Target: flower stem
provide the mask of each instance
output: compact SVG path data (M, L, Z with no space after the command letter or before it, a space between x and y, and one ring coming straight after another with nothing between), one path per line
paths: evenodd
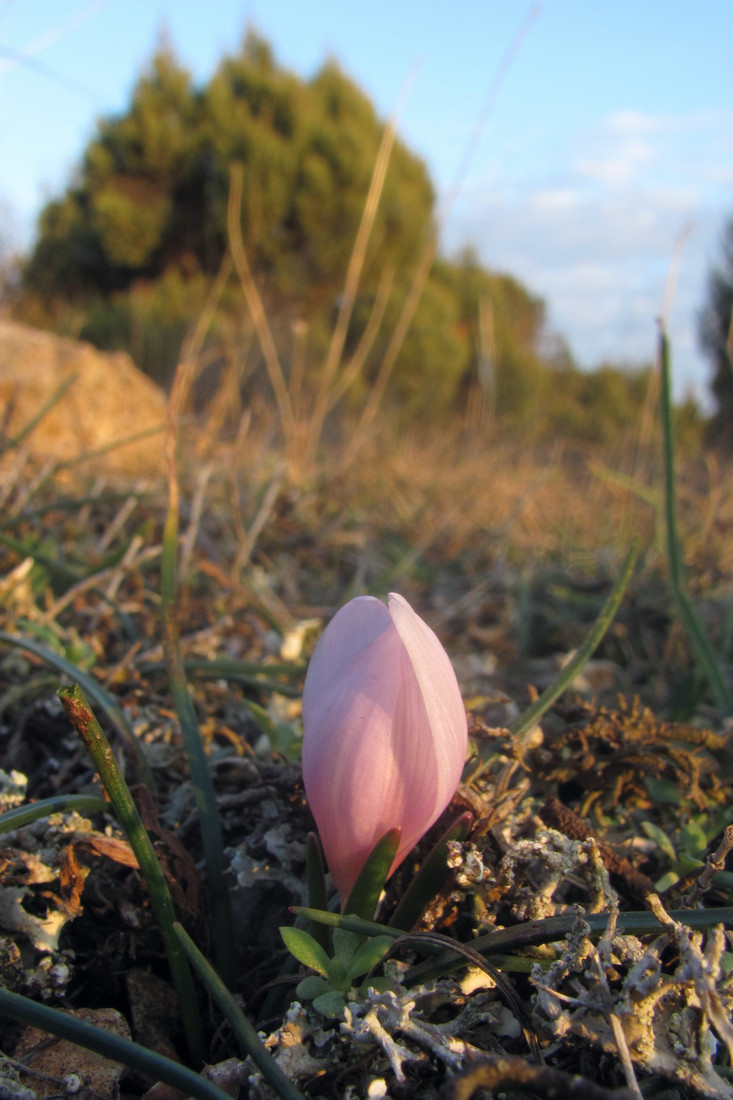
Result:
M223 981L180 924L176 922L172 927L189 961L198 973L207 990L225 1015L244 1054L249 1056L282 1100L303 1100L302 1095L283 1072L263 1045L253 1025L245 1015Z
M162 935L178 999L190 1056L194 1065L204 1061L205 1051L201 1023L191 974L184 954L172 927L175 919L174 907L165 877L139 812L118 766L110 745L78 684L60 688L57 693L69 718L79 734L93 761L117 817L134 852L149 890L152 909Z
M63 1011L36 1002L22 995L0 988L0 1013L23 1023L37 1028L122 1064L156 1081L162 1082L179 1091L182 1095L194 1097L198 1100L231 1100L226 1093L213 1083L180 1064L128 1039L74 1017Z

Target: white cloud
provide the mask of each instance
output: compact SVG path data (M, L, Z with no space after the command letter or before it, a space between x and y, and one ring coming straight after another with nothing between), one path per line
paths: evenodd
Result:
M674 360L675 389L679 397L691 390L705 400L709 369L697 346L697 316L704 303L709 266L717 259L719 238L725 218L733 215L730 184L733 179L733 112L664 116L625 110L609 114L594 130L566 135L555 151L553 162L530 174L505 175L499 187L492 169L491 182L474 179L457 203L443 236L449 252L470 240L489 267L509 271L546 299L551 322L568 341L577 360L588 367L602 360L649 361L655 350L656 324L678 235L688 224L693 228L682 252L677 287L669 322Z
M578 191L571 188L561 188L557 187L536 191L531 197L532 204L539 210L553 211L558 210L571 210L576 208L581 200Z
M708 370L697 348L696 315L703 302L708 266L721 225L717 213L701 208L694 195L626 192L599 197L579 191L542 189L536 193L509 193L481 202L464 200L446 237L446 247L471 239L488 266L513 273L547 302L550 323L566 338L580 365L592 366L604 360L619 362L648 362L654 354L657 318L662 307L664 288L677 237L687 221L697 223L683 253L670 325L675 361L675 389L679 397L691 390L704 399Z
M636 138L623 141L616 148L612 148L607 154L580 156L576 162L575 169L581 177L585 176L615 186L627 183L636 177L654 158L655 152L651 143Z
M631 110L617 110L608 115L605 121L609 131L625 134L634 134L656 132L669 126L670 120L662 116Z

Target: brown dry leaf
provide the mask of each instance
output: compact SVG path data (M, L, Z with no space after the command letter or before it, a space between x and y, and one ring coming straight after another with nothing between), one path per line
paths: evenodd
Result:
M81 897L83 892L85 880L89 873L89 869L80 864L77 860L73 844L69 844L64 850L59 871L59 880L61 896L70 916L77 916L82 910Z
M80 842L98 854L105 856L122 865L135 869L139 869L139 864L129 843L122 839L97 835L80 838Z
M140 784L131 790L138 807L147 832L157 838L155 845L156 853L161 864L173 898L174 904L197 920L201 919L202 907L202 884L196 864L190 853L178 836L162 826L159 820L157 806L149 790Z

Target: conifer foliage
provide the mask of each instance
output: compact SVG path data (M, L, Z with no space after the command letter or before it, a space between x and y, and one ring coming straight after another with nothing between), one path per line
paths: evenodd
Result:
M137 82L125 113L101 120L65 193L47 204L41 215L35 247L25 263L16 315L22 320L86 339L104 349L127 349L141 368L162 384L170 382L186 332L200 313L229 246L228 217L232 165L242 165L241 238L279 357L298 378L285 380L301 395L316 394L384 130L370 100L333 60L306 81L277 63L266 40L249 31L238 53L223 58L208 83L198 88L169 45L160 48ZM518 430L584 432L594 401L562 342L548 342L544 303L513 277L485 270L470 250L455 260L436 259L424 286L390 378L389 403L396 415L440 420L456 414L470 423L495 423ZM392 149L343 348L347 362L368 332L370 351L344 398L354 408L368 398L410 295L421 260L436 232L434 191L425 164L397 138ZM219 301L211 333L245 359L250 387L267 375L236 278L230 278ZM605 379L621 402L613 430L634 420L639 386L621 377Z
M727 224L723 234L720 261L709 276L707 303L700 319L700 335L702 345L711 361L713 368L711 388L715 403L715 411L710 423L711 440L733 454L733 218Z

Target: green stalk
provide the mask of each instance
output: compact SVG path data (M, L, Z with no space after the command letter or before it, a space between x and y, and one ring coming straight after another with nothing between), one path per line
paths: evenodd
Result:
M51 579L67 586L77 583L84 578L82 572L67 565L38 550L27 543L5 534L0 534L0 543L23 558L30 557L39 565L46 569Z
M683 562L676 521L675 459L675 449L670 370L669 344L663 324L660 324L659 349L661 376L661 410L663 434L665 485L665 506L668 561L673 598L680 618L689 637L698 664L710 687L719 710L724 714L730 714L733 709L733 696L729 689L713 648L701 622L685 591Z
M29 437L38 425L53 408L62 400L66 393L76 382L79 374L72 374L63 379L55 391L28 422L12 437L0 444L0 453L16 448L28 437Z
M222 825L215 791L203 740L188 685L182 657L178 624L178 570L180 491L177 463L178 425L195 374L198 357L232 267L231 255L226 253L196 325L185 341L175 375L168 403L165 448L167 472L168 502L162 546L161 567L161 606L164 636L164 654L170 686L184 741L199 818L216 949L218 971L228 984L232 980L235 956L233 923L230 898L227 884Z
M291 679L301 679L306 669L305 664L257 664L221 658L208 660L195 658L183 660L183 671L197 680L216 680L223 679L255 688L262 691L274 691L292 698L301 696L301 688L274 678L278 676L287 676ZM146 662L137 665L144 674L159 672L167 666L165 662Z
M327 893L324 867L319 840L315 833L309 832L306 841L306 871L307 893L309 907L319 910L327 910ZM331 951L331 938L327 928L321 924L313 923L308 930L313 937L329 955Z
M577 919L576 914L563 914L539 920L526 922L479 936L467 945L484 956L488 957L564 940L571 932ZM461 955L451 951L435 952L431 945L415 943L424 953L438 956L410 968L405 975L406 984L421 984L466 964ZM693 909L671 910L668 914L673 921L695 929L707 929L721 923L729 927L733 922L733 906L713 909ZM650 910L618 912L616 934L639 936L661 934L664 929ZM602 935L606 930L611 914L603 912L594 914L583 914L582 919L589 927L592 935Z
M232 1100L226 1093L213 1083L181 1065L130 1040L71 1016L67 1013L33 1001L21 995L0 988L0 1013L25 1024L37 1028L124 1065L148 1078L168 1084L185 1096L192 1096L199 1100Z
M396 939L409 935L406 931L374 921L361 918L350 914L346 915L325 910L320 910L306 906L291 906L291 912L298 916L319 924L334 928L339 928L367 937L386 935Z
M95 494L53 500L34 508L25 508L20 512L11 514L0 521L0 531L15 527L30 520L44 516L50 512L78 512L86 505L90 504L96 506L106 503L112 504L133 498L138 502L149 498L152 494L147 491L137 490L111 491Z
M75 684L58 690L58 695L70 720L78 732L93 761L116 814L136 857L149 890L152 909L162 935L176 991L191 1059L194 1064L200 1064L206 1056L201 1025L192 978L184 955L173 929L175 912L166 880L136 805L122 776L110 746L79 686Z
M93 699L104 712L123 742L138 781L154 790L154 781L152 773L138 741L123 712L111 695L92 677L63 657L36 643L26 639L18 638L0 630L0 643L4 643L29 652L42 659L45 664L62 672L79 685L87 695Z
M207 990L225 1015L244 1054L249 1056L271 1086L283 1100L303 1100L303 1096L286 1076L263 1045L255 1028L245 1015L219 975L199 950L180 924L176 922L173 928L190 963L198 973Z
M234 936L230 899L226 881L226 865L221 821L210 769L194 706L189 690L181 655L176 612L178 533L178 497L171 494L164 532L161 566L162 570L161 590L165 654L170 687L181 728L199 817L216 946L217 966L225 981L231 982L234 969Z
M518 739L522 737L535 726L550 707L562 694L580 672L594 652L614 619L633 572L639 552L639 539L635 536L623 564L620 574L593 625L573 656L559 676L519 718L508 727L511 734ZM467 781L474 781L487 767L492 757L492 749L488 745L479 753L478 761L469 765Z
M447 879L449 872L447 862L449 841L466 840L474 819L471 813L466 812L450 825L427 856L407 888L390 920L390 924L400 928L410 929L415 925L430 902L438 893Z
M369 919L369 915L373 916L376 911L380 896L388 876L400 842L401 828L394 828L387 831L375 844L360 871L344 906L344 911Z
M386 936L402 941L425 954L436 956L412 967L405 974L406 984L412 985L431 980L467 963L458 952L448 951L418 933L411 933L356 917L294 906L292 912L311 921L365 936ZM468 947L486 957L503 956L510 952L563 940L572 930L578 917L571 913L526 922L487 933L456 947ZM710 909L691 909L671 910L668 914L673 921L695 929L705 929L720 924L733 926L733 906ZM617 913L617 933L640 936L663 932L660 922L650 910ZM605 933L611 914L604 912L595 914L584 914L582 918L594 935Z
M102 798L94 795L58 795L26 805L19 806L0 814L0 833L18 829L39 819L57 813L66 813L74 811L84 814L110 812L110 804Z

